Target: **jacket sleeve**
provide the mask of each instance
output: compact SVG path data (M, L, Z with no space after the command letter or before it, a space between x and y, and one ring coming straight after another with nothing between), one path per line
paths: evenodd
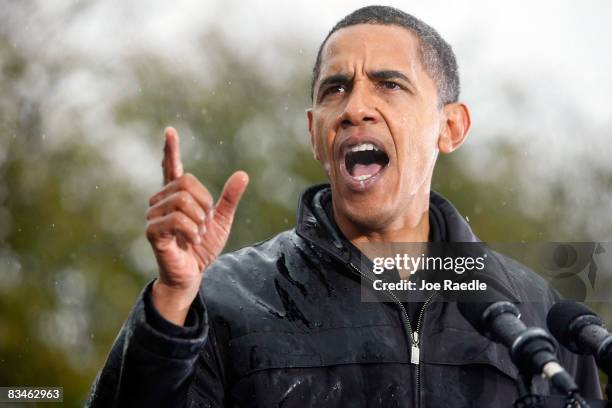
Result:
M215 341L211 339L207 311L199 293L191 306L185 327L176 326L162 318L154 308L150 299L152 281L143 290L116 338L106 362L94 381L86 406L90 407L133 406L162 407L223 406L224 392L221 365L215 348Z

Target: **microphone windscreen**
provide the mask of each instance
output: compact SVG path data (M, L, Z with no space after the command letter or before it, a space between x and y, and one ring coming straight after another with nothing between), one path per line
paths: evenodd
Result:
M483 317L484 312L491 303L485 302L476 302L471 301L467 302L458 302L457 306L460 312L463 316L478 332L483 333L488 332L487 328L483 326L482 315Z
M502 284L491 278L481 274L478 278L487 284L487 288L483 293L477 292L467 293L461 296L461 300L457 302L457 306L460 312L469 323L478 331L482 334L487 333L490 328L485 326L489 323L482 320L486 309L494 303L499 302L514 302L518 299L507 290L506 290Z
M565 346L568 347L572 343L570 330L571 324L577 317L584 315L589 315L598 316L586 306L577 302L567 300L563 300L554 304L549 311L547 317L547 325L549 330L554 337Z

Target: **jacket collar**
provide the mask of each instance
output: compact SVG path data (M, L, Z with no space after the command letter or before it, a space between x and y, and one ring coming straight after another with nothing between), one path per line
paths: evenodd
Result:
M324 196L331 193L330 185L326 183L309 187L301 196L298 207L296 232L303 238L316 243L332 244L335 249L342 250L344 238L338 233L323 206L322 200ZM440 194L432 190L430 194L430 206L435 207L439 210L446 224L449 242L480 242L467 223L455 207L445 198Z
M305 190L300 197L297 213L296 233L307 242L342 264L347 266L352 262L359 265L361 259L351 259L352 255L347 245L347 240L335 226L324 208L323 201L324 197L332 193L329 183L325 183L312 186ZM448 242L454 243L465 242L481 242L460 213L447 199L440 194L432 190L430 194L430 206L437 208L445 223ZM491 251L491 265L486 271L489 279L493 280L504 288L508 294L513 295L516 299L520 299L509 279L508 272L502 257L498 254Z

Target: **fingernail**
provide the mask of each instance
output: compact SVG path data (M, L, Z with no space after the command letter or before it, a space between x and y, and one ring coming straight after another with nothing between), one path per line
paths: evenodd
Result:
M199 217L200 221L204 221L205 219L205 215L204 211L203 211L200 209L198 209L198 219Z
M205 225L204 224L200 224L198 227L199 231L199 236L203 237L207 230Z

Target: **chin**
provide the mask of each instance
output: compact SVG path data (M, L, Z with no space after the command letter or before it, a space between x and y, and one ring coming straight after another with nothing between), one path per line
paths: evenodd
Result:
M375 200L373 199L366 202L352 203L344 203L343 208L339 208L353 225L360 229L364 230L373 231L382 229L392 221L394 217L394 212L386 206L381 205L381 200Z

